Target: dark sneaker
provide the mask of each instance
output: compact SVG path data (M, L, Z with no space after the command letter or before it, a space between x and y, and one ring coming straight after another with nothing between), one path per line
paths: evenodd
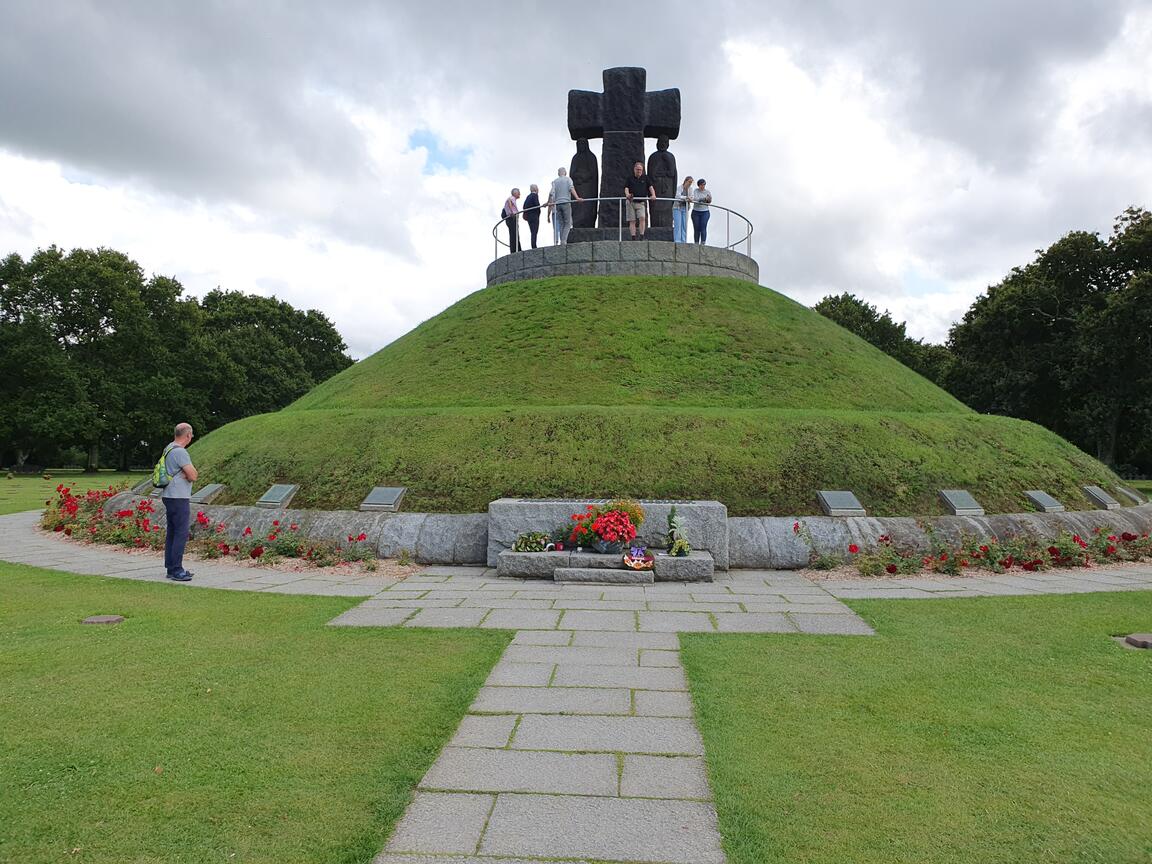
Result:
M173 574L167 574L166 578L173 581L184 582L191 580L193 574L187 571L183 571Z

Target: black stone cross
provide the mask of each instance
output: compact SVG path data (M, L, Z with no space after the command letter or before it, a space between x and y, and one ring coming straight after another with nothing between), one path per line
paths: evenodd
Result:
M570 89L568 99L568 125L572 139L589 138L603 138L600 198L617 198L623 195L624 184L636 162L645 163L644 139L666 135L672 140L678 136L681 117L680 91L676 88L650 92L646 91L646 69L638 67L620 67L603 70L604 93ZM600 228L616 229L620 217L618 204L614 202L600 202Z

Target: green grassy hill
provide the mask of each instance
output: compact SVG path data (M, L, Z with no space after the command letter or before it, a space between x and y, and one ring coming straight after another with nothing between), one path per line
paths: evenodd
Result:
M496 497L613 496L720 499L733 514L816 513L815 492L822 488L853 488L873 513L937 513L936 488L968 487L992 510L1023 510L1022 488L1043 488L1071 503L1080 502L1078 483L1115 483L1107 469L1060 438L1032 424L974 413L939 388L818 314L768 289L725 278L567 277L505 284L475 293L370 357L324 383L283 411L230 423L194 445L193 456L205 479L229 484L231 500L251 501L273 482L300 482L299 504L320 507L354 507L371 485L408 485L405 509L434 512L480 512Z

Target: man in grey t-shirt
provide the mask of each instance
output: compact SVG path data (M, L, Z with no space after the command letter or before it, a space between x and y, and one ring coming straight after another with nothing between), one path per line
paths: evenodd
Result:
M166 515L165 564L168 579L176 581L189 581L193 575L183 567L183 554L189 537L190 517L190 501L192 486L198 475L186 449L193 437L193 429L189 423L180 423L175 428L173 442L164 450L165 468L170 480L161 493Z
M563 167L559 167L557 178L552 181L550 199L555 206L554 217L556 221L560 245L566 244L569 233L572 227L571 200L579 201L583 200L576 191L573 181L567 175L567 170Z

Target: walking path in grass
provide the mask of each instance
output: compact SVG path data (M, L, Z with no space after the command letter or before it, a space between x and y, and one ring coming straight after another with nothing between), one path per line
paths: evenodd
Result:
M869 635L874 631L840 599L953 597L1152 589L1152 566L942 579L812 580L791 571L734 571L711 583L634 586L560 585L539 580L498 579L493 570L479 567L430 567L397 583L369 576L313 576L203 561L190 585L236 590L365 596L367 600L330 622L340 626L471 627L513 629L518 631L447 747L419 785L416 796L376 864L511 864L554 859L702 864L725 861L679 650L678 632L752 632ZM0 559L81 573L154 581L164 579L158 558L61 540L36 529L37 513L0 516Z

